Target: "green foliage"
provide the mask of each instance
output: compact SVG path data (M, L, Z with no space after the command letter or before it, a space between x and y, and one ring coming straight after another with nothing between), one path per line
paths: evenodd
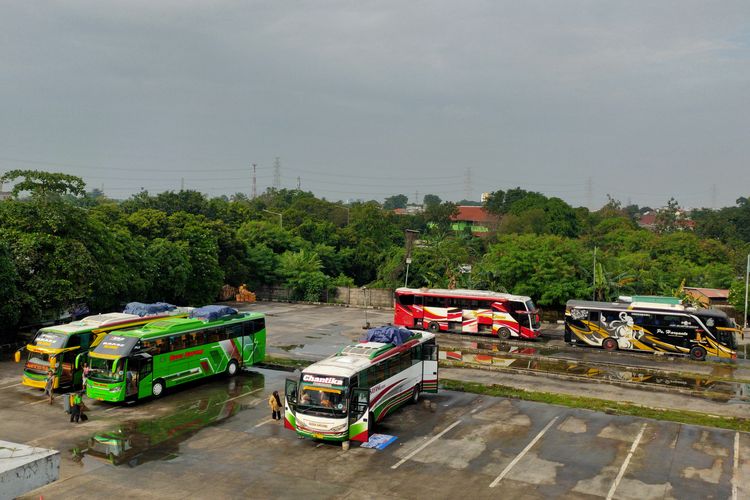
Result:
M584 271L590 266L591 258L580 241L552 235L530 235L502 236L492 245L482 259L482 270L505 288L513 293L531 296L542 306L559 306L569 299L591 296L591 287Z
M387 197L383 204L383 209L388 210L393 210L399 208L401 209L406 208L408 201L408 196L401 194Z
M22 177L20 181L16 182L11 192L15 198L24 192L29 192L33 198L44 198L50 195L55 195L60 196L68 194L75 195L83 195L85 192L85 183L81 178L71 175L59 173L54 173L32 170L12 170L5 173L0 179L0 183L4 183L13 182Z

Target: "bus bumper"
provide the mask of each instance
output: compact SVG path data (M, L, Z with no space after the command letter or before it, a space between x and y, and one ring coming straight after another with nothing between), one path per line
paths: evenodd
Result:
M46 385L45 379L37 380L36 378L32 378L25 374L22 374L22 384L31 387L41 389L45 389ZM53 388L58 388L58 380L56 377Z

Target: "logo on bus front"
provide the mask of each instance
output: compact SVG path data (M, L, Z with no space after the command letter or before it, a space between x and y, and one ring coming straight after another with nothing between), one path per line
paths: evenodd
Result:
M309 374L303 374L302 381L304 382L320 384L335 385L339 386L343 385L343 379L327 376L320 376Z

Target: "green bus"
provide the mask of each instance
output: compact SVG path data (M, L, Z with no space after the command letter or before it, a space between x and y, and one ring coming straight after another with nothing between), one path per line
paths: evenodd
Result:
M241 313L234 309L223 306L206 306L192 311L189 318L179 318L156 321L141 328L108 334L90 353L90 371L86 388L87 395L93 399L112 402L141 399L149 396L160 397L166 388L221 373L233 376L244 366L264 360L266 339L265 316L261 313Z

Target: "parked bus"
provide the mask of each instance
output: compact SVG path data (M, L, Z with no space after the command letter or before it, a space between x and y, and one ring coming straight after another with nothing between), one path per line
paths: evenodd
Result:
M189 318L167 319L150 323L142 328L108 334L90 353L90 372L86 390L90 398L103 401L116 402L139 399L150 396L160 397L165 389L216 374L223 373L233 376L244 366L264 360L266 339L265 316L261 313L240 313L231 308L220 306L207 306L192 311Z
M680 304L633 302L617 302L613 303L571 300L566 304L564 340L571 344L580 344L601 347L611 352L617 349L673 353L687 355L694 360L704 360L708 356L720 358L736 359L736 335L739 331L724 312L717 310L688 308Z
M534 339L540 336L540 318L535 306L530 297L481 290L449 289L421 289L399 288L395 291L394 324L408 328L426 329L432 332L483 333L494 335L504 338L517 337L525 339Z
M405 333L402 344L368 341L346 346L333 356L309 366L302 371L299 378L287 379L285 389L285 427L294 430L302 437L346 443L350 440L367 442L375 424L407 401L416 402L421 392L436 393L438 380L438 346L432 333L395 329Z
M27 386L44 389L48 370L52 369L55 376L53 387L80 386L82 382L82 363L86 360L89 350L97 346L108 332L141 326L150 322L168 317L187 316L187 309L165 304L156 305L138 304L142 306L154 306L150 314L142 315L130 313L132 302L126 308L124 313L112 313L93 315L70 323L42 328L37 333L31 343L15 352L15 362L21 362L23 350L27 352L22 378L22 383Z

